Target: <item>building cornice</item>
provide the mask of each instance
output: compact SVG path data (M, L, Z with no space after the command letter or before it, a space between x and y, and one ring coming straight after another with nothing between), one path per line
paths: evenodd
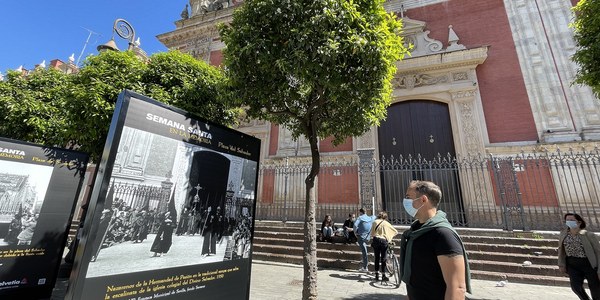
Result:
M421 73L435 71L459 68L471 67L474 68L478 65L483 63L487 59L488 47L486 46L476 48L442 53L412 58L406 58L396 63L397 71L396 76L417 72Z

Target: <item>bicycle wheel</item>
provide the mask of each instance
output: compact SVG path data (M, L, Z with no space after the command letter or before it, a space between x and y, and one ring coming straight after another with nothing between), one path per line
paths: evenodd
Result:
M392 263L394 267L395 271L393 275L396 281L396 287L399 287L401 283L400 273L400 269L399 262L397 256L393 255L392 259Z
M393 253L388 252L387 256L386 265L386 277L390 278L393 277L394 277L394 265L393 263L395 256Z
M386 270L389 275L387 276L390 278L394 277L394 283L396 287L400 286L400 280L399 273L400 275L399 264L398 259L396 255L392 253L389 253L386 265Z

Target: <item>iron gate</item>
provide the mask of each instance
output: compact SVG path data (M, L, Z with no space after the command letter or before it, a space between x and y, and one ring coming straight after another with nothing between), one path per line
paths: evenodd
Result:
M371 174L367 174L355 158L333 160L323 163L316 187L317 199L317 222L326 214L331 214L336 222L341 223L349 212L354 212L370 199L359 199L363 194L361 189L373 189L378 209L386 209L393 224L409 224L413 219L404 212L402 201L409 182L414 179L433 181L441 187L444 194L439 208L446 212L454 225L462 227L495 228L509 230L557 230L563 228L562 216L568 212L580 213L593 228L600 228L600 220L598 214L600 210L600 150L596 148L591 151L552 151L544 150L508 155L471 156L460 158L447 155L428 160L417 157L384 158L369 161ZM257 219L302 221L304 216L304 179L310 170L309 165L299 160L290 160L286 163L262 163L259 175L262 183L259 193L257 207ZM369 182L376 182L373 188Z

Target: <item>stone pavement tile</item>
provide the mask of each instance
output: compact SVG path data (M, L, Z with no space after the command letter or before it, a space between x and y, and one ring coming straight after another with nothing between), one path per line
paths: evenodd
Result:
M497 282L484 280L472 280L473 296L468 299L487 300L493 300L497 299L506 300L544 300L549 299L572 300L576 300L579 298L571 291L570 287L539 285L514 283L508 282L504 287L496 287Z
M387 286L383 286L378 282L373 282L373 276L353 271L333 269L319 269L317 274L318 278L317 285L319 298L328 299L350 299L405 300L406 291L403 284L399 289L391 285ZM302 299L302 286L303 270L302 266L289 264L284 264L259 261L254 261L252 268L250 298L251 300L298 299Z
M404 283L398 288L391 286L383 286L373 281L372 276L353 271L333 269L319 269L317 274L318 278L317 284L319 299L362 300L372 299L389 300L406 300L406 287ZM254 260L252 267L250 300L301 299L303 270L302 266L297 265L258 261ZM517 300L545 300L549 299L572 300L578 300L569 287L561 287L526 284L510 283L503 287L496 287L496 282L484 280L472 280L473 295L469 295L469 299L486 300Z
M404 283L398 288L391 286L384 286L372 281L372 275L345 270L331 269L318 269L318 291L320 299L338 300L406 300L406 287ZM275 263L255 260L252 265L250 300L276 300L281 299L290 300L301 299L303 268L299 265ZM578 300L569 287L562 287L526 284L513 283L509 282L505 287L496 287L496 282L483 280L472 280L472 286L474 293L469 299L486 300L552 300L556 299L565 300ZM57 283L51 300L60 300L64 298L68 283L67 279L59 279Z

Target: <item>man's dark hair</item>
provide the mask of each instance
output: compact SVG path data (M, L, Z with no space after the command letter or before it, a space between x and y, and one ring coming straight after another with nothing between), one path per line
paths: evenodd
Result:
M364 208L360 208L359 211L361 214L364 214L365 212Z
M428 181L424 181L414 180L410 182L409 187L414 187L418 195L419 196L426 195L431 202L434 207L437 207L442 197L442 193L440 188L435 183Z

